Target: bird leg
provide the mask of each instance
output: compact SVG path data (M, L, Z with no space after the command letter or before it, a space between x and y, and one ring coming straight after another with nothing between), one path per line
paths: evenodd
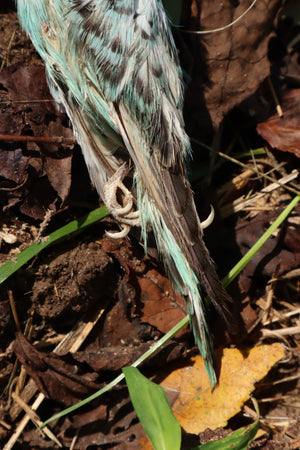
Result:
M123 238L128 234L132 226L140 226L139 213L138 211L134 210L134 198L132 194L122 182L128 173L128 168L125 163L124 163L107 182L104 187L104 201L107 207L110 212L120 224L123 230L115 233L107 232L108 235L113 238Z

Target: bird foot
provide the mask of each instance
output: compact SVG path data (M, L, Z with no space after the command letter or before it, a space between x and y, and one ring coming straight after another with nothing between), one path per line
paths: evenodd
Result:
M107 182L104 187L104 200L107 207L110 212L121 225L122 231L113 233L109 232L105 232L112 238L123 238L128 234L132 226L140 226L139 213L138 211L134 210L134 199L132 194L122 182L128 173L128 168L125 163L124 163Z

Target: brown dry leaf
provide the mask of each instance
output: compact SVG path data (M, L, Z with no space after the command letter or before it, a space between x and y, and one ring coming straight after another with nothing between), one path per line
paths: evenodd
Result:
M183 298L179 295L175 294L169 280L160 272L161 266L153 259L143 254L140 250L134 248L126 241L116 241L105 237L101 243L103 249L109 254L116 258L123 269L125 273L118 292L121 304L131 304L131 314L132 318L139 318L139 322L143 324L148 324L163 333L167 332L181 320L186 314L185 304ZM120 325L113 330L114 334L118 336ZM114 317L117 322L119 317ZM179 334L180 337L186 330Z
M29 161L28 157L24 156L21 149L18 148L12 151L1 149L0 154L0 177L6 180L7 186L9 181L17 184L22 184L26 178ZM4 187L4 182L2 182L0 187Z
M150 268L143 277L138 277L137 281L140 287L141 293L141 301L143 302L142 315L141 320L150 324L158 329L163 333L166 333L181 320L186 314L185 306L183 298L179 295L175 294L171 285L170 281L156 270Z
M172 407L174 414L186 432L198 434L208 428L213 429L226 426L228 420L240 411L243 404L249 397L254 388L254 384L263 378L275 363L284 357L284 348L279 342L250 349L226 349L217 352L217 362L222 358L219 379L219 383L212 393L202 357L198 356L191 359L194 365L175 370L160 383L166 390L175 391L179 393Z
M300 89L295 89L286 92L282 97L280 103L284 114L282 118L277 114L273 115L266 121L258 124L257 129L258 133L269 143L271 147L276 148L282 151L287 151L292 153L300 159Z
M283 226L278 234L273 236L265 242L263 246L252 258L242 272L238 281L241 291L247 293L251 289L257 291L260 286L261 279L264 287L267 279L272 278L276 270L279 275L298 268L300 263L300 236L297 227L289 226ZM258 213L254 219L245 221L245 217L239 217L236 223L236 241L242 254L245 254L255 243L279 214L280 209L274 207L274 211L262 211ZM300 214L300 205L297 205L291 216L297 218Z
M189 67L187 71L192 72L192 79L187 106L193 116L193 126L192 135L198 135L199 128L205 131L206 127L203 122L207 120L204 108L199 115L200 106L204 102L211 119L213 126L217 128L226 113L252 95L270 73L270 62L268 58L268 43L273 34L274 26L283 1L279 0L269 0L265 2L257 2L254 6L242 19L232 26L218 32L212 32L203 36L189 35L191 42L185 52L189 51L194 53L191 57L193 67ZM212 0L190 0L184 8L184 24L186 29L193 30L213 30L228 25L242 15L250 5L253 0L247 0L240 2Z
M63 144L41 144L37 147L34 143L28 144L26 154L24 148L25 144L16 149L16 145L11 143L0 143L0 149L3 155L0 161L0 170L1 184L6 188L19 188L11 190L6 190L6 197L4 201L7 209L19 202L21 212L35 219L43 219L46 209L55 210L59 204L57 196L64 202L69 194L71 186L71 169L73 154L72 148ZM65 125L65 118L64 114L57 112L46 82L45 71L43 66L33 64L27 67L15 65L4 69L0 74L0 99L3 103L3 107L0 112L0 134L13 135L32 134L38 136L72 138L72 130Z
M9 117L18 117L16 113L22 113L26 117L21 117L18 132L27 125L35 124L39 125L44 124L46 129L45 121L55 114L55 109L54 102L50 94L47 84L45 74L45 70L43 66L33 64L27 67L17 65L6 68L0 74L1 91L2 101L7 101L1 113L5 118L5 114L9 114ZM6 129L1 132L11 134L14 130Z
M79 365L78 361L74 362L71 355L59 356L53 353L45 354L35 349L27 340L21 332L18 332L13 347L13 349L22 365L23 365L28 375L32 377L36 383L39 390L47 397L66 405L77 403L81 399L86 397L99 389L99 385L95 384L94 381L96 374L92 373L83 373L82 369Z

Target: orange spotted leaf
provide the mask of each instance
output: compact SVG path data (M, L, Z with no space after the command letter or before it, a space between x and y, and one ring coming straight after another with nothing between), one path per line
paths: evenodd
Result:
M226 426L228 420L240 411L244 403L249 397L254 388L255 383L262 379L272 367L276 363L284 357L284 348L279 342L250 349L223 349L217 352L217 362L220 362L219 383L212 393L202 357L198 356L191 359L192 365L175 370L162 381L161 385L165 388L166 392L177 393L176 399L172 403L172 411L180 424L186 432L198 434L208 428L213 429Z

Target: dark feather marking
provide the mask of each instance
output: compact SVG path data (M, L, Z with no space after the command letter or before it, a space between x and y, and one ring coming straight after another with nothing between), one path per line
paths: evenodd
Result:
M110 9L121 8L120 4L121 4L123 0L106 0L108 8Z
M136 93L137 93L139 97L143 97L144 91L144 84L143 80L139 77L138 77L135 82L135 87Z
M104 81L109 82L113 85L118 85L122 79L126 71L126 64L124 63L113 66L112 65L111 61L103 60L101 63L101 77L102 77Z
M152 71L153 75L157 78L160 78L162 75L163 73L162 68L159 64L159 66L152 66Z
M61 76L59 72L57 71L55 74L53 71L53 77L55 81L55 82L59 88L62 92L65 97L67 98L69 90L69 88L65 81Z
M103 30L101 30L100 25L97 21L96 23L95 20L93 20L92 16L89 16L82 24L82 26L83 30L87 33L91 33L91 32L97 37L101 37L99 36L103 35Z
M141 35L144 40L149 40L154 41L154 38L153 34L149 34L143 29L142 28Z
M159 137L160 137L159 143L161 159L161 164L166 167L169 168L174 164L174 150L175 152L174 143L169 141L171 140L170 139L169 126L167 118L163 115L161 116Z
M138 76L136 79L134 86L137 97L132 100L136 101L137 98L138 100L142 97L144 104L144 108L141 109L141 106L139 109L140 112L147 110L147 107L151 105L152 103L152 94L150 90L149 86L145 85L145 84L142 79ZM151 118L147 117L147 114L145 117L146 122L144 123L148 123Z
M121 54L123 50L123 41L118 37L114 39L113 40L110 44L111 50L111 51L118 54Z
M93 7L91 7L91 1L89 4L85 5L82 4L82 1L78 0L73 0L73 7L79 14L83 19L88 19L91 14L92 10L93 12Z

